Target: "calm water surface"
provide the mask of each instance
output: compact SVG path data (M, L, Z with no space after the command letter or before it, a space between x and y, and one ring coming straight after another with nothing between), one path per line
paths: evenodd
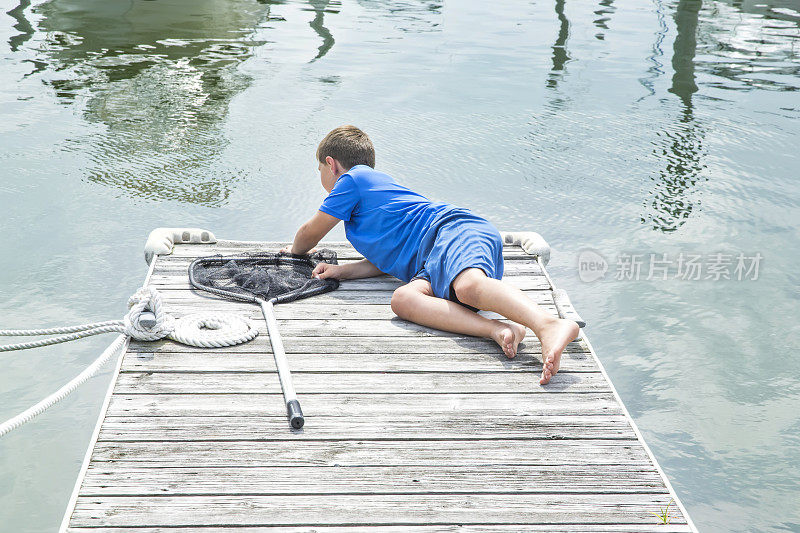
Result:
M4 240L0 260L0 327L33 327L118 318L146 272L141 247L154 226L199 225L231 239L289 239L325 196L315 172L314 149L322 134L342 123L355 123L367 131L377 146L377 167L432 198L468 206L502 228L539 230L554 247L551 271L590 323L588 333L619 392L701 531L800 531L800 327L798 323L800 191L800 0L729 1L537 0L533 2L318 0L281 2L181 0L0 0L0 227ZM53 531L62 517L110 377L110 367L45 416L0 440L0 530L19 532ZM102 338L0 357L0 420L12 416L79 373L111 339ZM730 279L685 280L672 274L679 254L700 256L706 270L717 253L730 260ZM606 278L587 283L578 276L578 256L589 249L607 261ZM736 255L761 256L757 279L735 280ZM643 259L640 279L617 279L630 255ZM668 276L650 275L650 253L667 260Z

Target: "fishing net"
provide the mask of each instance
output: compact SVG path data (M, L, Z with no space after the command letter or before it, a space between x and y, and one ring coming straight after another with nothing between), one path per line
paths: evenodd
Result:
M189 267L189 280L193 287L228 298L259 304L266 322L286 406L288 419L292 428L299 429L304 426L304 417L292 383L290 370L273 309L273 304L290 302L338 289L339 280L311 278L311 274L318 263L338 264L335 252L323 249L310 255L301 256L281 253L263 253L239 256L213 256L196 259Z
M284 303L325 293L336 289L339 285L339 280L311 278L312 271L320 262L337 264L337 254L331 250L323 249L304 256L278 253L263 253L239 256L212 256L200 258L192 262L189 268L189 280L194 287L223 296L249 302L261 300L277 303Z

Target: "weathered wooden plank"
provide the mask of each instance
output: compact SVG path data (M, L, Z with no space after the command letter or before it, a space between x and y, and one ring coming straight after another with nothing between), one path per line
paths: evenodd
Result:
M118 417L106 416L98 440L127 441L185 441L208 440L228 441L251 440L397 440L401 439L462 440L496 438L512 438L532 440L553 439L629 439L636 438L627 420L622 416L590 415L574 415L566 416L546 415L486 416L482 414L456 412L444 415L440 414L405 416L401 415L353 417L328 417L305 413L305 426L299 430L289 429L285 416L235 417L231 416L215 417Z
M389 320L349 320L327 319L285 320L278 321L279 329L282 337L365 337L371 339L377 337L438 337L469 338L464 335L434 329L397 318ZM255 326L263 336L269 334L263 317L254 319ZM534 333L528 329L528 337L535 339Z
M318 320L308 319L303 321L285 320L278 322L281 336L292 337L367 337L371 339L378 337L403 337L407 336L428 337L460 337L464 336L423 326L397 318L389 320L354 321L327 319ZM263 322L266 330L266 323Z
M170 256L162 260L154 267L153 276L173 276L188 275L188 268L196 258L189 257L176 257ZM503 272L504 276L513 277L544 277L544 271L536 262L512 260L503 263ZM389 274L382 274L375 276L361 279L365 281L372 280L392 280L397 281L399 279ZM338 264L346 265L358 262L360 260L354 259L339 259Z
M478 412L488 417L500 414L510 415L520 413L531 415L618 415L623 413L611 392L601 393L538 395L516 393L478 394L393 394L389 395L339 394L317 394L305 395L302 399L303 410L318 416L387 416L395 414L412 415L449 415L453 413ZM113 395L107 412L109 416L253 416L269 414L282 415L282 394L118 394Z
M434 499L427 495L375 495L366 498L362 495L319 495L312 498L289 496L168 496L78 497L73 515L73 525L78 527L99 524L114 526L155 525L161 526L266 525L286 525L288 521L296 525L414 524L527 523L548 524L654 522L650 513L666 506L671 498L663 494L580 494L558 495L542 494L533 499L528 494L484 495L437 495ZM678 524L683 518L677 517L673 521Z
M388 526L354 526L350 525L342 527L332 526L275 526L253 527L243 526L233 529L226 527L203 527L202 533L371 533L539 533L543 532L554 533L553 525L509 524L511 525L482 525ZM627 524L599 525L595 524L558 524L557 532L564 533L684 533L693 531L688 525L670 524L647 525ZM120 527L103 529L117 533L164 533L163 528L137 527L133 528ZM68 533L98 533L98 528L76 528L72 527L67 530ZM198 528L191 526L186 528L180 527L172 527L168 530L172 533L196 532Z
M478 354L497 353L499 347L491 340L465 336L437 336L423 337L403 336L349 337L317 336L308 337L281 335L287 354L296 353L315 353L322 354L345 353L361 354L384 353L465 353ZM193 352L204 351L208 349L189 346L167 340L148 342L131 341L129 348L130 352ZM228 353L257 352L271 353L272 348L268 335L260 335L248 343L227 347ZM529 336L518 346L518 354L541 354L541 345L535 337ZM585 352L588 347L581 341L573 341L564 349L568 353Z
M330 319L353 320L391 320L397 318L388 301L381 304L352 304L346 305L314 304L314 298L304 301L304 305L284 304L273 307L276 317L280 320L319 320ZM249 303L221 300L214 300L202 305L203 312L225 312L238 314L256 320L263 321L263 317L260 307ZM198 312L198 303L172 300L165 305L165 310L177 318ZM503 316L491 312L481 311L479 314L488 318L505 320ZM543 304L539 306L552 315L557 315L554 305Z
M393 291L406 283L399 280L385 278L375 278L348 280L342 280L336 291L359 291L370 290ZM169 275L152 275L149 285L160 289L184 290L192 288L185 273L177 273ZM507 276L502 280L509 285L524 290L537 290L550 289L549 281L543 276Z
M326 304L341 305L362 304L389 304L394 291L370 290L363 291L334 291L309 298L282 305L317 305ZM169 304L181 302L190 302L204 307L210 301L228 301L228 299L205 292L193 289L161 289L160 292L165 303ZM536 304L546 304L553 305L552 291L546 290L525 290L525 294Z
M93 463L109 463L150 467L180 466L195 467L216 467L292 466L303 467L328 466L425 466L436 468L447 466L492 465L529 465L533 466L634 464L652 468L649 458L638 441L633 439L597 440L563 440L537 443L524 439L508 439L499 434L497 439L472 439L443 441L427 440L334 440L330 441L296 440L289 445L284 441L229 441L222 444L212 441L166 442L162 441L119 441L97 442L92 458Z
M589 372L579 373L559 372L558 377L545 386L539 385L537 373L515 372L482 373L476 374L448 373L328 373L292 372L294 386L299 395L317 393L349 393L353 394L396 393L479 393L492 394L496 392L546 394L562 392L606 392L611 391L602 374ZM119 375L114 393L162 394L167 393L276 393L281 391L277 372L246 373L171 373L127 372Z
M430 494L583 493L669 493L657 472L643 469L638 465L611 465L601 468L583 465L523 466L466 466L431 468L426 466L400 467L321 467L309 468L287 467L222 468L184 467L153 468L131 467L114 467L100 463L88 468L82 492L83 496L120 495L227 495L335 494L340 493L357 494L426 493Z
M293 371L334 372L449 372L472 373L507 371L542 372L541 355L521 354L510 360L502 353L475 354L467 353L441 354L392 354L388 353L366 354L327 354L324 358L316 354L298 353L291 356L291 367ZM156 354L145 352L129 352L125 354L121 371L154 372L261 372L274 370L275 366L272 354L257 351L230 353L217 348L209 351L185 352L164 352ZM570 352L562 354L561 371L568 372L600 371L593 359L588 352Z
M180 276L188 278L189 272L189 266L195 258L189 257L174 257L170 256L156 264L153 274L155 276L169 277ZM503 279L522 277L540 277L544 276L544 272L541 268L538 263L532 263L528 261L505 261L503 265ZM397 278L388 274L384 274L373 278L365 278L361 280L353 280L351 281L390 280L400 282ZM343 265L357 262L357 259L342 259L337 262Z

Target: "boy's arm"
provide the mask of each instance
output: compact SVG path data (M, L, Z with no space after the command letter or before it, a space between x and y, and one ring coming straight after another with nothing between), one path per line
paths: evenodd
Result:
M320 279L331 278L342 280L351 279L358 279L372 277L385 274L365 258L363 260L352 263L337 265L325 263L319 263L312 272L312 276Z
M293 254L299 255L306 254L341 220L319 210L313 217L299 228L292 244L287 251ZM333 265L325 263L318 264L311 275L322 279L330 277L338 279L355 279L373 277L384 273L367 260L363 260L343 265Z
M356 279L373 277L385 274L374 265L366 259L363 259L354 263L342 265L348 278L345 279Z
M318 210L316 214L299 228L294 238L290 251L292 254L301 255L305 254L315 246L328 232L340 222L340 219Z

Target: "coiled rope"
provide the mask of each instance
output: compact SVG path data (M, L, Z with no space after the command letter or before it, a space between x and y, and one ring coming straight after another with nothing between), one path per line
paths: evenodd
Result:
M0 346L0 352L28 349L66 342L103 333L120 333L116 340L87 368L57 391L21 413L0 425L0 437L30 420L64 398L92 376L125 345L128 338L140 341L153 341L166 338L188 345L206 348L230 346L250 341L258 334L254 324L248 319L224 313L192 314L177 320L165 311L161 296L155 288L142 287L131 296L128 302L128 311L123 320L92 323L58 328L18 330L0 330L0 336L60 335L42 340ZM141 324L142 315L151 312L155 323L151 328Z

